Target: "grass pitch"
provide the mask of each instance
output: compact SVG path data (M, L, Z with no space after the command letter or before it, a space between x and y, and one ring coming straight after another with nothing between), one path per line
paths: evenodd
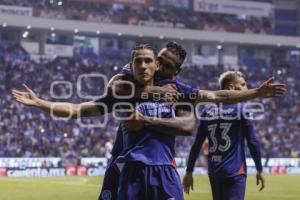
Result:
M99 193L101 182L102 184L102 177L52 177L50 178L0 178L0 200L76 200L96 200ZM247 180L246 200L300 200L300 175L268 175L266 178L266 187L262 192L258 192L259 187L255 183L255 176L249 176ZM186 200L211 200L210 186L207 176L196 176L195 181L194 190L190 194L185 196Z

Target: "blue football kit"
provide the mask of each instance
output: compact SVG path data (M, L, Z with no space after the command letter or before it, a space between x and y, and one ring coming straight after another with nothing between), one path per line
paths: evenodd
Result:
M250 119L250 114L242 112L244 104L237 104L235 105L226 105L222 107L212 106L205 109L202 113L197 135L194 143L191 149L188 161L187 172L193 172L194 166L205 138L208 138L209 142L208 167L208 174L209 176L214 200L240 200L244 199L245 192L247 168L246 164L245 147L245 140L247 142L249 149L257 170L262 171L260 148L259 143L256 137L252 121Z

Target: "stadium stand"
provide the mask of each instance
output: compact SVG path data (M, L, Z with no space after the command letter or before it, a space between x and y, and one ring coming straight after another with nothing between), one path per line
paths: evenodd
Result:
M44 18L77 20L102 23L109 23L159 27L189 29L213 31L221 31L241 33L272 34L273 32L272 22L271 18L264 17L244 16L240 16L227 14L196 12L186 9L167 9L163 7L133 7L117 4L113 4L89 3L85 1L77 1L65 0L61 5L57 5L59 1L41 1L37 2L33 0L19 1L0 0L0 4L5 5L9 5L30 7L34 8L34 16Z
M105 74L110 78L120 70L123 64L126 64L125 57L129 58L129 54L124 53L124 56L113 60L104 60L104 51L98 55L88 56L85 51L76 49L77 55L72 58L58 58L52 61L45 59L34 61L19 44L13 44L6 42L0 42L0 83L1 99L0 106L2 113L0 117L0 126L1 130L0 141L0 157L51 157L74 158L100 156L104 156L104 147L107 140L115 137L118 122L111 118L105 128L96 128L90 129L81 127L76 120L64 121L49 120L49 117L40 111L25 107L21 104L15 102L9 94L12 89L20 88L23 83L27 83L36 93L49 100L58 101L50 97L50 86L52 81L68 81L75 83L80 74L95 72ZM260 82L273 75L281 81L288 83L288 91L284 98L264 100L265 110L264 119L256 122L256 128L263 146L262 153L264 157L299 157L300 153L298 142L300 138L300 101L299 94L300 84L298 80L300 76L300 63L293 57L286 61L274 58L272 66L268 66L266 61L249 56L241 59L240 70L244 72L249 82L250 87L257 86ZM226 69L222 66L199 66L186 64L179 77L185 82L203 89L218 89L217 77ZM193 141L194 137L178 137L176 144L176 156L187 156ZM97 87L87 80L82 87L90 94L101 94L103 87ZM68 89L64 87L57 87L55 93L67 95ZM83 102L77 95L73 95L66 101ZM119 52L118 48L111 51ZM94 122L88 118L88 122Z

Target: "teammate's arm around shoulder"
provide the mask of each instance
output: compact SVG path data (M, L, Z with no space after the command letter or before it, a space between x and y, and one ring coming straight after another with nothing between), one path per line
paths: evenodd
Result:
M108 84L107 88L107 92L112 95L123 96L129 96L132 94L134 94L135 86L132 79L129 75L121 73L119 73L111 78Z
M160 101L165 102L170 102L174 103L178 101L180 95L177 90L175 85L168 84L164 86L144 86L142 87L135 84L133 78L127 74L126 74L121 73L116 75L109 81L108 86L108 92L109 92L115 96L125 96L129 98L127 99L139 100L143 99L144 100L159 98Z

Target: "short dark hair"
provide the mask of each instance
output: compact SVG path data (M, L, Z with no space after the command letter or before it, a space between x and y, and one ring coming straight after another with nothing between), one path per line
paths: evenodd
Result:
M239 71L228 71L223 73L222 73L219 78L219 83L220 87L222 90L226 89L227 86L235 80L240 77L244 77L243 73Z
M183 63L186 57L186 51L182 46L177 43L173 41L169 41L166 45L166 48L172 52L173 54L177 55L180 61L180 64L179 69L180 67Z
M156 60L157 56L157 50L156 52L155 48L148 44L142 44L135 46L132 51L131 54L131 62L133 61L135 56L136 56L136 54L139 50L146 49L151 50L153 53L155 57Z

